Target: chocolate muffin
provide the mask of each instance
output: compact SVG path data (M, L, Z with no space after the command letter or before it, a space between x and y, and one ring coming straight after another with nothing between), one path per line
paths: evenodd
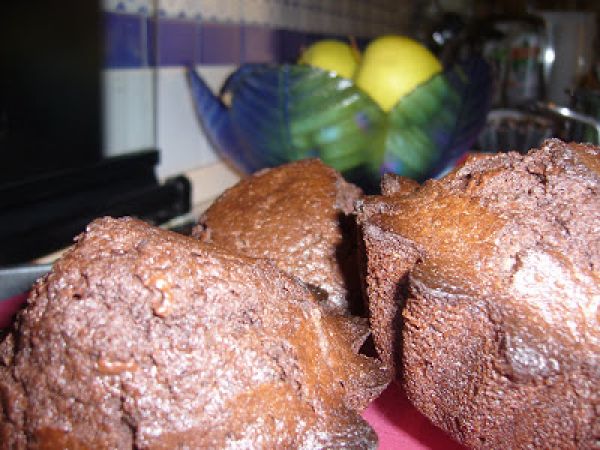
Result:
M321 447L376 448L376 435L357 412L384 388L387 379L375 361L356 353L367 332L359 320L325 315L308 289L266 262L233 255L191 238L155 228L136 220L103 218L91 223L73 248L55 263L52 272L36 284L13 329L0 346L0 447L8 449L209 448L308 448Z
M384 361L395 365L410 400L437 425L471 448L597 448L600 444L600 194L600 147L549 140L526 155L512 153L476 158L439 181L430 181L415 190L390 188L387 195L368 198L360 206L359 219L364 239L367 269L366 280L374 339Z
M243 180L223 193L205 212L193 232L193 236L247 256L272 260L278 268L306 283L321 298L327 308L342 314L351 312L359 315L363 306L357 269L356 252L355 220L353 214L354 202L361 194L361 190L343 179L340 174L317 159L308 159L261 171Z

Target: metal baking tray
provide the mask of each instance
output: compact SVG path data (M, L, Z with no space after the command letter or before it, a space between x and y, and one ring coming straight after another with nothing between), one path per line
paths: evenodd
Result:
M0 267L0 302L11 297L27 292L31 287L35 281L50 271L52 264L28 264L14 266Z

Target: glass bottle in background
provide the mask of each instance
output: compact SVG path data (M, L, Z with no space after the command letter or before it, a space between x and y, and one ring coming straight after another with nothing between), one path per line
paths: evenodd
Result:
M541 51L543 45L541 33L530 25L525 23L519 23L512 29L507 41L507 58L503 94L505 106L518 107L533 101L540 100L543 96Z
M498 26L492 29L496 32L488 39L483 43L483 55L490 65L492 72L493 82L492 107L502 107L504 104L504 82L507 69L508 57L509 49L505 38L506 34L503 24L499 24Z
M483 47L483 54L493 68L495 87L493 98L493 106L497 108L518 108L532 101L541 100L544 96L544 88L542 68L542 51L544 47L544 25L541 18L531 15L521 16L493 16L482 22L481 28L486 29L487 35Z

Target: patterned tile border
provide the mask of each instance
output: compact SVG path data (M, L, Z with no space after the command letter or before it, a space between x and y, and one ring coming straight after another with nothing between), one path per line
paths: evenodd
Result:
M301 47L319 38L328 36L345 38L351 34L361 42L375 35L400 30L402 21L407 21L409 14L402 15L402 8L386 0L373 1L353 0L103 0L105 37L105 64L107 68L116 67L173 66L188 64L235 64L248 61L278 62L295 60Z

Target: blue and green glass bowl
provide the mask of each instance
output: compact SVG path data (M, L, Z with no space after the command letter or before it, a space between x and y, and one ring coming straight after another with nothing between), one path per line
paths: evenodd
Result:
M421 181L441 175L455 164L469 149L484 126L491 95L491 79L487 65L482 59L472 59L436 75L404 97L387 113L350 80L322 70L304 65L245 64L231 75L222 88L220 96L215 96L195 70L189 69L188 74L197 112L207 134L218 150L240 170L246 173L300 159L317 157L338 170L348 179L360 185L367 191L377 191L382 173L391 172Z

